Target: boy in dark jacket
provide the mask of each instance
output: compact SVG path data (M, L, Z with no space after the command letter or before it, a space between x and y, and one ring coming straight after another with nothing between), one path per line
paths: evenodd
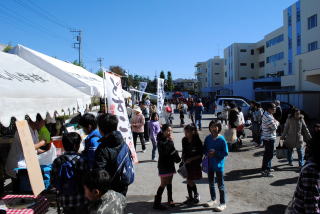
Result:
M121 175L119 174L115 176L115 173L118 167L117 164L117 157L122 147L125 143L121 134L118 130L117 132L118 120L115 115L107 114L102 114L98 116L97 121L100 133L101 133L102 137L99 141L100 143L95 153L95 166L99 169L106 170L112 178L111 189L117 192L122 193L125 197L128 189L128 185L123 183L121 180Z

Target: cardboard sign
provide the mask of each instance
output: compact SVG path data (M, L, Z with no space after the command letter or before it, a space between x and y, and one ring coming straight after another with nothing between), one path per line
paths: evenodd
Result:
M114 115L117 115L119 120L118 129L121 133L124 139L131 151L134 162L134 163L138 163L138 160L136 152L134 147L132 133L130 123L127 112L127 110L122 92L121 78L112 74L108 73L105 74L106 82L106 88L108 104L108 112Z
M40 166L37 155L35 149L33 140L32 136L30 132L29 126L26 120L21 120L23 121L17 121L16 124L17 129L22 147L23 152L27 168L28 174L29 179L33 193L36 196L40 194L45 188L43 178L41 171Z

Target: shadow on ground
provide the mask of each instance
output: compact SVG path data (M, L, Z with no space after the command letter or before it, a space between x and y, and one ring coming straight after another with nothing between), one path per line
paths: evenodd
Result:
M251 211L247 212L235 213L236 214L284 214L285 211L287 206L280 204L275 204L277 205L272 205L267 208L267 210L263 211Z
M225 174L225 181L232 181L245 180L257 178L261 177L261 168L252 168L254 169L249 169L233 170Z

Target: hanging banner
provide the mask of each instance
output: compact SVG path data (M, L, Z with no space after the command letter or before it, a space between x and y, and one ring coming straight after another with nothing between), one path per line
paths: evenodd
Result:
M143 92L145 92L147 86L147 82L140 82L139 85L139 90ZM143 101L142 100L143 93L140 93L139 100L139 101Z
M110 114L117 115L119 120L118 129L121 133L125 141L129 147L133 157L134 163L138 163L138 160L136 152L134 148L132 133L126 107L125 104L124 98L122 92L121 78L112 74L106 73L105 72L106 84L106 90L108 105L108 111Z
M157 81L157 111L160 116L162 115L164 103L165 94L164 89L164 79L158 78Z

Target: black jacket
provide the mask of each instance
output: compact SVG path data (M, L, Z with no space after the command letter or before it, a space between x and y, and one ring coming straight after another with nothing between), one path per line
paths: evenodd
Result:
M102 169L106 170L109 174L112 179L114 176L118 166L117 167L117 162L116 162L118 154L120 151L125 142L120 132L118 131L114 131L105 137L103 137L99 140L100 144L96 150L95 153L95 168L98 169ZM120 180L120 175L117 175L114 179L110 186L111 186L111 189L117 192L121 193L125 195L127 191L127 185L122 183Z
M163 132L160 132L157 137L157 144L159 156L158 162L158 166L159 174L167 174L174 173L176 172L175 167L175 163L177 163L181 162L181 159L179 155L177 150L175 149L174 144L172 141L167 140L167 138L163 136Z
M236 123L238 119L239 115L239 114L238 110L234 109L231 109L229 112L229 116L228 120L230 121L228 121L231 128L237 128Z

